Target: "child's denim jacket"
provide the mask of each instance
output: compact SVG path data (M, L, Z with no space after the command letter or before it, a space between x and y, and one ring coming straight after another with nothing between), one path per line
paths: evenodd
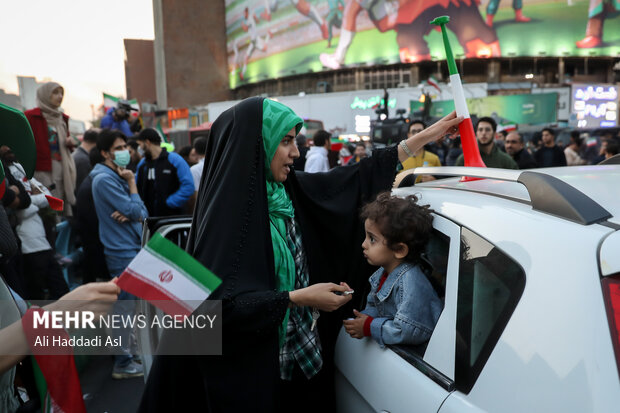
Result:
M402 263L391 272L388 276L378 293L377 288L385 269L381 268L370 277L371 291L368 296L366 308L361 312L374 318L370 325L371 336L383 347L390 344L408 344L415 345L423 343L429 340L443 307L442 301L438 297L430 282L418 266L410 263Z

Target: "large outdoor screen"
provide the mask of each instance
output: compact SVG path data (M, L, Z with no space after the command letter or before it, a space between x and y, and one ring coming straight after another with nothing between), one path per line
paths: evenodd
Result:
M593 128L616 127L618 124L618 87L613 85L602 85L572 84L572 117L578 128Z
M433 18L443 15L450 15L449 34L455 58L505 56L620 56L620 0L486 0L483 5L471 0L226 0L227 47L231 89L243 84L269 79L354 66L367 66L440 59L445 59L445 54L440 35L429 23Z

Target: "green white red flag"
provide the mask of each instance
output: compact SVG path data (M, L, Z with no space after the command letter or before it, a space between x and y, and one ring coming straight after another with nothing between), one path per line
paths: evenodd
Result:
M33 365L36 383L41 399L43 413L86 413L82 392L73 354L63 354L63 350L51 346L35 347L37 337L48 337L45 342L49 342L50 337L60 337L64 339L70 339L68 334L63 328L46 328L42 327L34 328L34 314L45 312L40 308L30 307L22 318L22 326L30 347L34 353L33 357L34 361ZM41 354L48 350L51 354Z
M112 107L116 107L118 102L122 98L117 97L104 93L103 94L104 107L106 111L110 108ZM138 111L139 109L138 101L136 99L132 99L127 101L134 110Z
M463 116L463 120L459 125L459 131L461 138L465 166L482 167L486 167L481 158L473 126L467 106L461 81L452 52L445 25L450 21L450 16L440 16L429 23L440 26L447 60L450 77L450 82L454 99L455 107L457 116ZM472 180L472 178L464 177L463 180Z
M132 261L117 281L120 288L151 303L170 315L189 315L221 284L221 280L190 255L157 232Z
M427 81L427 83L429 86L433 87L438 91L436 92L441 93L441 89L439 86L437 79L436 79L432 76L430 76Z

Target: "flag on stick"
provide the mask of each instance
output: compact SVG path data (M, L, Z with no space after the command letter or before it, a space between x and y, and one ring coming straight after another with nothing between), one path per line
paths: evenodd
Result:
M34 354L33 357L35 361L33 365L37 387L41 397L42 409L43 413L87 413L83 400L81 386L75 363L73 354L63 354L63 349L49 345L41 346L35 346L37 337L47 337L46 342L52 342L51 338L58 337L62 339L70 339L68 334L63 328L45 328L41 326L34 328L34 314L45 312L40 308L30 307L22 318L23 331ZM50 353L46 356L45 350Z
M166 134L165 134L161 125L161 121L162 120L158 119L156 127L156 129L160 135L161 138L164 143L168 143L168 140Z
M37 189L42 193L45 194L45 198L46 198L51 209L58 211L63 211L64 205L64 200L51 196L47 188L43 188L37 184L37 180L33 178L29 183Z
M46 198L51 209L57 211L63 211L64 205L64 201L61 199L54 197L50 195L45 195Z
M430 86L435 88L438 92L439 93L441 93L441 90L437 81L433 76L430 76L427 81L427 84Z
M440 26L442 34L450 76L450 81L453 94L457 116L463 116L464 120L459 125L459 129L463 150L465 166L480 167L486 167L480 155L476 138L467 105L461 81L446 32L445 24L451 19L447 16L440 16L429 23ZM468 178L464 180L469 180L472 178Z
M166 149L169 153L174 152L175 148L174 142L169 142L169 141L166 134L165 134L161 125L161 120L158 120L156 127L156 129L162 139L162 141L160 145L161 147Z
M104 93L103 94L104 105L105 111L112 107L116 107L118 102L118 101L122 99L117 97ZM138 111L139 111L139 107L138 102L136 99L130 99L132 100L127 100L133 110Z
M189 315L221 284L221 280L190 255L157 232L147 244L131 262L117 281L117 285L122 289L151 303L170 315Z

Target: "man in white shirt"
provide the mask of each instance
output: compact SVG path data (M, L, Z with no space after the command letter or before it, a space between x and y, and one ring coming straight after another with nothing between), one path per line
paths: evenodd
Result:
M311 147L307 153L306 158L306 162L304 171L312 173L317 172L325 172L329 171L328 152L331 146L331 136L326 130L318 130L313 137L314 146Z
M193 146L198 158L198 163L192 166L190 170L192 174L196 193L199 189L199 185L204 165L205 152L206 153L207 138L203 137L198 137L194 142Z

